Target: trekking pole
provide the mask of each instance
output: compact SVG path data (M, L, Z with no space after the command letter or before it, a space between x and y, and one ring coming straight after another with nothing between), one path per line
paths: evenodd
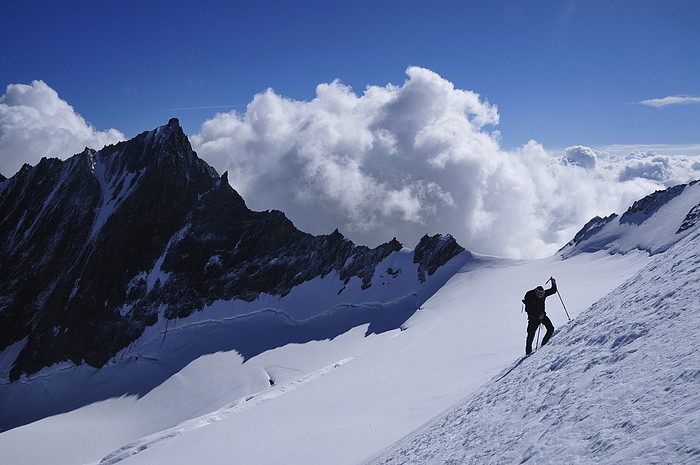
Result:
M538 328L536 339L536 346L535 350L537 350L539 346L539 338L541 329L541 325L539 325Z
M559 297L566 314L569 321L571 321L571 319L569 315L565 305L561 296L558 290L557 289L557 294Z
M569 315L563 300L560 293L559 294L558 285L557 288L557 294L561 302L567 316L569 322L571 319ZM552 278L550 276L550 278L545 284L549 283L550 282Z

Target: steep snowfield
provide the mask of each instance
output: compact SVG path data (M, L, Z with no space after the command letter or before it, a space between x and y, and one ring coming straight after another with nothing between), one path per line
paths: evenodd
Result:
M286 345L267 351L244 362L235 351L204 355L146 394L109 399L0 434L0 452L12 464L95 464L105 459L104 463L176 465L234 463L305 465L312 463L355 464L365 461L468 395L504 369L523 353L526 321L519 302L525 292L555 275L572 318L636 273L651 259L640 251L618 256L604 253L582 254L563 261L559 257L527 262L514 262L483 257L469 263L399 329L377 334L367 334L367 326L359 327L331 340ZM559 302L550 297L547 311L558 328L566 328L567 318ZM46 389L52 389L52 378L46 377ZM209 329L222 326L209 321ZM215 330L211 337L221 337Z
M700 235L697 231L651 263L560 331L551 343L496 377L460 404L370 463L375 464L475 464L550 463L581 464L700 464L700 273Z

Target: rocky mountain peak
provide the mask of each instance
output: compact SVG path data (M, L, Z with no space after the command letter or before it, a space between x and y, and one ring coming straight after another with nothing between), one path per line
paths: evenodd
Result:
M189 140L182 129L177 118L172 118L166 125L156 128L155 130L146 132L147 143L151 148L171 157L176 156L191 155L193 152Z
M360 291L371 289L379 263L404 247L395 239L373 249L355 245L337 230L326 236L313 236L298 230L281 211L256 212L249 210L241 196L229 185L227 173L220 177L214 169L196 155L176 118L165 125L97 151L88 148L67 160L44 159L34 168L26 164L19 174L3 184L3 195L0 199L0 317L0 352L13 344L21 344L9 376L12 380L62 361L99 367L142 335L145 329L161 319L183 318L218 301L252 302L262 295L283 297L305 282L331 275L342 291L355 279ZM416 286L462 250L453 239L424 237L413 261L420 264L418 276L413 275Z
M415 249L414 258L414 263L419 263L419 281L424 282L426 278L426 273L429 276L455 256L465 251L451 235L438 235L432 236L424 235Z
M22 167L20 169L16 174L15 176L22 177L26 176L32 169L32 165L28 164L29 163L24 163Z

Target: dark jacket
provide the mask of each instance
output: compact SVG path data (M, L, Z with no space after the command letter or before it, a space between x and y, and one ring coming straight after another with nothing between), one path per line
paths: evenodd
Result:
M537 297L535 289L528 291L525 295L523 302L525 305L525 310L528 315L528 319L539 319L539 316L543 314L546 315L545 308L545 298L557 292L556 283L552 283L551 289L546 289L543 297L541 298Z

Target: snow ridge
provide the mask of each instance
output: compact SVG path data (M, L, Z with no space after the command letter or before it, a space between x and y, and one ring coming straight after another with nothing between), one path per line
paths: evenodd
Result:
M560 330L548 345L499 375L463 402L368 463L373 465L410 464L465 464L557 463L644 464L660 463L693 464L700 462L700 368L700 354L696 351L700 341L700 252L697 247L700 233L696 231Z
M620 217L614 214L604 218L597 217L588 222L576 235L574 239L560 250L562 257L566 258L576 254L606 250L611 253L626 253L634 249L643 250L653 254L662 253L688 235L698 224L697 220L700 209L700 182L696 181L686 184L680 185L662 191L658 191L636 202Z

